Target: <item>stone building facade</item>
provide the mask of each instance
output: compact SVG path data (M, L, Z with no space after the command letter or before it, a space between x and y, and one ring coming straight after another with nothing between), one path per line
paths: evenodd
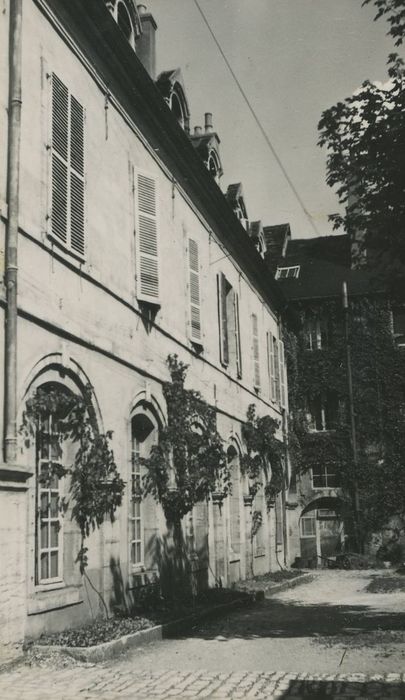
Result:
M201 585L231 584L251 573L260 574L289 562L286 515L282 495L267 513L262 489L251 503L248 480L239 471L244 448L241 430L249 404L255 403L258 415L269 415L279 422L278 438L282 441L288 400L273 392L275 365L269 367L267 351L269 340L278 357L277 382L285 383L281 335L284 298L247 232L246 214L224 196L218 184L222 173L218 140L208 113L204 129L190 136L190 116L180 71L155 75L155 20L145 7L128 0L25 0L16 24L10 0L0 18L1 74L0 249L8 251L10 163L6 162L10 81L17 79L7 59L11 40L16 42L21 28L21 123L20 130L18 223L18 303L16 361L17 430L28 399L40 387L56 387L81 395L88 384L92 386L92 408L100 430L113 430L112 446L121 476L129 486L140 456L147 456L168 416L161 385L169 379L166 357L172 353L188 364L187 387L197 390L216 411L218 427L232 467L233 491L220 505L212 500L199 504L183 523L192 553L197 553ZM40 452L34 442L28 449L19 433L15 460L6 459L0 470L0 642L9 655L23 640L85 621L98 606L97 596L84 583L75 560L80 537L68 512L62 520L53 505L68 487L62 480L44 491L38 479L41 461L53 458ZM115 521L94 532L89 539L89 579L111 604L118 578L125 589L159 573L159 547L163 546L167 528L161 507L149 496L135 509L128 486ZM262 529L254 539L250 538L252 511L262 511ZM1 335L4 331L8 299L4 285L0 291ZM70 460L73 447L66 446L62 459Z

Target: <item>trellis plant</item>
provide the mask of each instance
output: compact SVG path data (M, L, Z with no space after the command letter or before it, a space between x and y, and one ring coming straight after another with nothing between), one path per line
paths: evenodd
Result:
M143 481L143 490L145 494L151 494L162 506L166 517L169 523L179 523L182 517L191 511L195 504L207 498L218 490L225 496L230 488L230 473L222 440L217 430L215 410L206 403L198 391L184 387L188 366L179 360L177 355L171 354L167 359L171 380L163 384L163 391L167 406L167 425L160 430L158 444L152 447L150 456L142 460L145 470Z
M248 476L250 484L249 489L250 495L254 497L263 483L266 502L268 508L273 504L276 496L284 488L284 477L282 461L283 451L283 444L276 438L275 434L279 427L279 422L269 415L258 417L256 413L256 406L252 404L248 407L247 419L242 428L242 434L248 451L242 456L241 465L242 472Z
M27 401L20 430L24 437L27 448L34 440L40 449L45 432L52 423L50 460L42 464L37 478L45 487L50 486L55 476L59 479L70 476L68 495L60 498L59 507L62 516L71 506L71 517L77 524L82 538L76 560L79 564L81 574L85 576L88 563L88 549L86 541L91 532L100 527L107 517L113 522L115 511L121 505L125 484L119 474L109 443L113 432L99 433L91 408L92 387L88 384L83 391L83 397L56 385L38 388ZM66 465L62 463L63 445L67 441L75 443L77 447L72 464Z

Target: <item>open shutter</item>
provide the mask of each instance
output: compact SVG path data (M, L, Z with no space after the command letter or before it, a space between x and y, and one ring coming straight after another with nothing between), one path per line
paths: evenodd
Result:
M260 388L260 367L259 344L258 321L256 314L252 314L252 334L253 356L254 382L255 388Z
M64 244L68 245L68 218L69 214L68 205L69 173L69 90L53 72L52 77L52 124L51 128L52 136L52 159L51 163L52 171L51 181L52 195L51 224L51 232L53 236Z
M83 258L85 251L85 223L84 208L85 204L84 187L84 110L81 104L70 94L68 89L60 79L53 72L52 77L52 126L51 159L52 175L51 182L52 190L51 233L56 239L73 252Z
M158 244L157 213L157 203L156 180L152 177L138 173L136 190L137 208L136 250L137 254L137 299L154 304L159 304L159 277Z
M189 285L190 307L190 336L192 341L201 344L202 339L201 316L201 304L200 281L199 249L197 242L190 238L188 248L189 270Z
M281 401L280 384L280 371L279 348L279 344L276 338L274 336L273 339L274 366L275 390L275 400L279 405Z
M235 291L234 297L235 333L236 362L237 377L242 379L242 366L241 343L240 332L239 309L239 300L238 295Z
M284 409L286 405L286 385L285 376L286 378L285 369L284 344L280 339L279 344L279 354L280 376L280 389L281 405Z
M227 321L226 287L226 278L222 272L217 275L217 285L218 307L219 330L220 350L220 360L222 364L227 365L229 364L228 326Z
M273 336L271 332L267 332L267 352L268 364L269 386L269 391L270 399L274 401L276 397L275 380L275 372L274 353Z
M84 207L84 110L81 104L71 95L70 104L70 245L72 250L83 257L85 250Z

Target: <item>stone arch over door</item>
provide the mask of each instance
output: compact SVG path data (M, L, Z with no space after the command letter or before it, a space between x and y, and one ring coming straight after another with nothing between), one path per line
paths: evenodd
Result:
M345 534L345 525L347 505L345 501L338 497L321 497L310 502L303 509L299 520L301 556L303 566L316 567L321 568L327 566L328 559L333 559L342 551Z

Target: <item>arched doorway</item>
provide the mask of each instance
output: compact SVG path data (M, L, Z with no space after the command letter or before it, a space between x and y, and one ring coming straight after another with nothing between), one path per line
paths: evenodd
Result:
M327 566L328 559L334 559L342 550L345 535L344 522L344 504L341 499L334 497L325 497L313 501L304 508L301 514L299 523L300 529L300 542L302 565L313 568Z

